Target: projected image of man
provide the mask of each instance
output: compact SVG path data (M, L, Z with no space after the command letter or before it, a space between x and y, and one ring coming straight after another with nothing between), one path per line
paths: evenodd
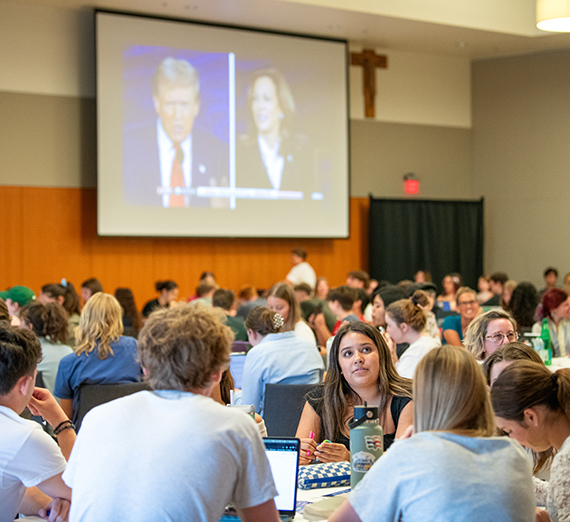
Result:
M213 206L213 199L196 197L196 186L227 186L227 161L224 169L221 159L228 156L221 151L222 145L212 136L205 135L194 128L194 122L200 111L200 85L197 71L187 60L166 58L157 68L153 84L153 103L156 114L155 138L149 143L141 136L135 146L138 158L137 165L132 172L128 161L130 152L129 146L125 146L125 173L127 200L140 204L161 205L166 208L196 206ZM133 186L127 186L129 180L133 182Z

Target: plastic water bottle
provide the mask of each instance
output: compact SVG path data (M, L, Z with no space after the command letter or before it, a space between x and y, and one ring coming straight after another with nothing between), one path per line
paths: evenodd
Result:
M552 365L552 345L550 333L547 320L545 317L542 321L541 338L543 342L544 346L543 348L544 352L543 358L545 365Z
M354 406L354 419L349 423L350 433L351 477L351 488L354 488L369 470L372 466L383 454L383 430L379 423L379 411L378 406L367 406L365 402L365 406Z

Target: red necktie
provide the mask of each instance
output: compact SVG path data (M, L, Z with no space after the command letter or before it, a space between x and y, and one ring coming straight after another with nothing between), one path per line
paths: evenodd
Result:
M175 187L185 188L184 178L182 169L183 153L179 144L175 144L174 149L175 147L176 152L173 163L170 182L170 186L172 191L170 197L170 207L185 207L185 199L184 195L174 195L174 191Z

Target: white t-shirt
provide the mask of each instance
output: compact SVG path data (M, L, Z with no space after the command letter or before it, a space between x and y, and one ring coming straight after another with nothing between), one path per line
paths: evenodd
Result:
M431 350L441 346L441 342L433 337L421 336L420 338L410 345L402 355L399 360L395 365L398 372L401 376L412 379L413 378L415 369L420 360Z
M0 405L0 522L12 522L17 513L26 488L36 486L42 482L64 471L66 462L59 448L52 438L45 434L38 423L20 418L12 409Z
M444 432L421 432L408 439L395 442L349 495L350 504L363 522L389 521L426 522L454 521L459 522L491 521L502 522L535 522L535 512L530 465L521 446L514 441L505 437L470 437Z
M238 508L253 507L266 502L277 495L263 443L254 420L242 411L224 407L205 396L175 391L143 391L105 404L91 410L84 419L63 479L72 489L73 498L69 521L94 522L120 520L185 522L190 521L218 521L231 501Z
M44 337L40 337L40 340L42 348L42 360L37 367L38 372L42 371L42 377L46 388L53 394L54 392L55 382L60 360L67 355L73 353L73 350L67 345L59 343L53 343Z
M316 274L314 270L308 262L304 261L292 267L288 274L287 273L286 279L294 285L302 283L306 283L314 289L316 284Z
M314 333L310 326L302 320L299 320L295 325L294 332L297 336L308 341L315 345L316 345L316 338Z

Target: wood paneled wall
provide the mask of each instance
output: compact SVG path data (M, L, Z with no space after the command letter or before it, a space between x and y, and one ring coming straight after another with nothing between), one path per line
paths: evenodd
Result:
M28 286L38 293L43 284L57 282L63 277L74 283L78 291L82 281L91 277L98 277L106 292L113 293L118 286L131 287L139 309L145 301L154 297L154 281L173 278L179 285L182 297L193 295L200 273L205 270L213 271L220 285L235 290L244 284L252 284L260 288L266 288L284 278L291 266L290 249L296 246L304 246L309 253L309 261L319 276L326 276L332 286L344 284L348 270L368 269L368 198L350 198L350 239L217 239L171 238L166 239L98 237L96 231L96 189L0 186L0 204L4 220L0 253L0 290L19 284Z

